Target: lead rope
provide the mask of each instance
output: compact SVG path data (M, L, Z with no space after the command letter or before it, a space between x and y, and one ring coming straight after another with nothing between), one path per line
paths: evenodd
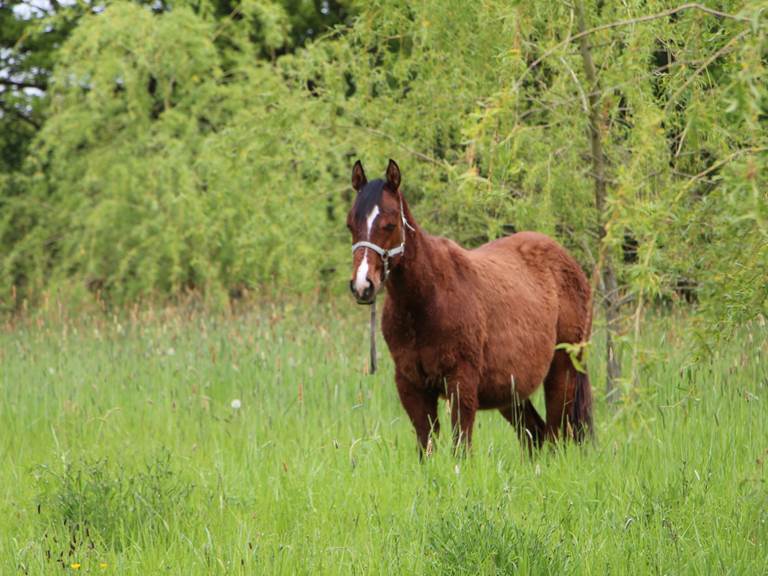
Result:
M375 298L371 305L370 326L370 374L374 374L377 369L376 337L376 301Z

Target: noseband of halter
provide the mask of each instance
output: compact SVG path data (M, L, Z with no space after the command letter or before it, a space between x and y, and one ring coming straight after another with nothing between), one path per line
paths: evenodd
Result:
M386 282L389 274L389 259L395 256L404 254L405 248L405 241L406 237L405 228L407 227L412 231L416 231L408 222L404 214L402 200L402 196L400 199L400 214L402 223L401 232L402 239L400 244L394 248L387 250L378 245L368 241L361 241L352 245L352 253L361 248L368 248L378 254L382 260L384 270L382 282Z

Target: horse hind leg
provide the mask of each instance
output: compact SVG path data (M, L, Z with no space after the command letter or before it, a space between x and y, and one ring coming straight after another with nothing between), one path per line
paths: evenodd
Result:
M515 427L521 442L527 446L530 454L534 448L540 448L545 437L546 425L529 399L523 400L514 400L512 405L506 408L500 409L501 414Z
M567 352L563 350L557 350L544 383L546 410L546 436L552 440L557 440L562 433L567 437L572 437L579 443L583 441L586 436L592 434L592 397L591 388L587 374L577 370Z

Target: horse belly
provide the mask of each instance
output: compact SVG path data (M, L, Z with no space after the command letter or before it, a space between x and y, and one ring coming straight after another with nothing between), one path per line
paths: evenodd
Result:
M556 328L554 322L546 322L522 335L516 331L504 337L490 340L485 352L485 367L478 392L480 409L492 409L509 406L512 400L513 393L522 399L529 397L541 384L546 376L553 358L556 341Z

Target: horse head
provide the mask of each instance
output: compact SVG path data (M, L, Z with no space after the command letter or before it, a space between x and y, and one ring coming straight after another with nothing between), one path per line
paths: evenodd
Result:
M396 267L405 251L406 227L410 227L403 212L403 201L400 189L401 176L399 166L390 158L384 179L367 180L362 164L359 160L354 165L352 175L352 186L357 192L356 197L347 217L347 226L352 235L353 268L350 283L350 289L359 304L371 304L385 282L390 271Z

